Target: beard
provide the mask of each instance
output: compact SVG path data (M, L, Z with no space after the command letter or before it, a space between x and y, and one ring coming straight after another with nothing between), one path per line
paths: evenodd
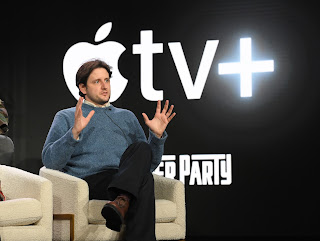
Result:
M102 106L109 102L110 100L110 96L111 95L107 96L107 98L102 98L98 95L92 95L88 94L90 95L87 94L85 98L87 101L91 102L96 105L101 106Z

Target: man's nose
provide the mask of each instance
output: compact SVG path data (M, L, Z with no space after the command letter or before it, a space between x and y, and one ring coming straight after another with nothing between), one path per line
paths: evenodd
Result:
M106 89L107 89L107 82L105 81L100 82L102 83L101 88Z

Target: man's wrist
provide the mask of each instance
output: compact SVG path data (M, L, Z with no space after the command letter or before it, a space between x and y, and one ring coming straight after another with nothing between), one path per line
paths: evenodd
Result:
M161 139L163 135L163 133L159 134L155 132L153 132L157 138Z
M73 137L75 140L79 140L80 133L76 132L74 128L72 128L72 131Z

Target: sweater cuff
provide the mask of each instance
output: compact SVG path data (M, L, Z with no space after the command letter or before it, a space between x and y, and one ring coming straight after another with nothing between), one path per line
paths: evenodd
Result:
M81 132L78 139L74 139L72 131L72 128L70 128L66 134L66 135L68 138L67 143L68 143L72 146L74 146L81 141L82 137Z
M168 136L167 132L165 130L161 138L158 138L149 128L149 140L158 145L164 144Z

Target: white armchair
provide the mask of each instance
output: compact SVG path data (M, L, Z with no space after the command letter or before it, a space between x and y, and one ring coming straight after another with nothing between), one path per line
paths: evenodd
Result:
M49 180L34 174L10 166L0 165L0 176L2 191L6 197L6 201L0 201L0 241L7 241L12 240L17 241L36 240L47 241L52 240L52 216L53 212L52 193L52 184Z
M40 176L50 180L53 184L53 211L55 218L53 228L53 240L70 240L70 237L76 240L121 240L124 230L119 233L106 228L104 219L101 214L101 210L107 201L101 200L89 200L89 191L88 184L83 180L56 170L48 169L44 166L40 170ZM157 240L184 240L186 232L185 213L185 195L183 183L177 180L169 179L164 177L158 176L154 174L155 186L156 208L156 236ZM69 220L60 220L65 218L71 218L72 225L68 225Z

